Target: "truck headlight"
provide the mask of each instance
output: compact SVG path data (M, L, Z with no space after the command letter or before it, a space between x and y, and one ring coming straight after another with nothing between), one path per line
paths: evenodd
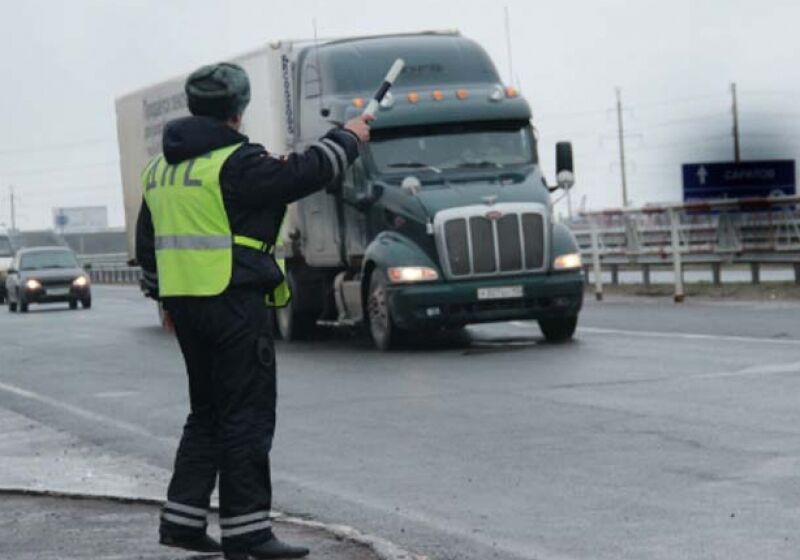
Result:
M553 263L553 268L556 270L565 270L578 269L582 268L582 259L580 253L569 253L557 257Z
M439 277L437 271L430 267L408 266L406 267L393 267L388 269L388 274L389 280L393 283L412 283L438 280Z
M89 282L88 278L85 276L80 276L76 278L75 278L73 282L72 283L74 287L82 288L88 286Z
M27 290L34 291L41 289L42 287L41 283L38 280L34 279L29 279L25 282L25 286Z

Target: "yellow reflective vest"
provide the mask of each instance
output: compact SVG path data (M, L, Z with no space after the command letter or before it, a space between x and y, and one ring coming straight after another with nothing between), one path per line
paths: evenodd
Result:
M228 286L232 277L233 259L232 248L234 244L273 254L275 247L263 241L233 233L224 206L219 176L225 161L241 144L236 143L207 153L174 165L168 164L162 154L151 160L142 174L142 187L145 201L151 213L155 237L155 249L160 297L187 296L209 297L222 293ZM284 307L292 297L286 280L265 298L268 306ZM285 275L285 263L283 258L275 260ZM283 244L280 237L275 245Z

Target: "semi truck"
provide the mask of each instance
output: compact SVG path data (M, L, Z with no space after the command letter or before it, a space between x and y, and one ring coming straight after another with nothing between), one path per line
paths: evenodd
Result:
M504 85L490 57L480 45L456 32L428 32L315 41L279 41L231 59L245 68L251 78L251 102L244 115L243 132L277 156L306 148L331 128L362 112L392 62L401 57L406 65L391 91L383 99L372 126L372 137L341 181L288 207L279 254L286 258L286 278L294 294L289 305L275 312L278 331L286 341L309 338L319 326L366 326L376 347L386 351L413 336L439 330L460 329L469 324L515 320L537 320L546 340L563 341L573 337L583 298L583 273L577 241L567 227L553 219L551 192L573 184L572 145L563 141L556 146L557 186L548 186L540 167L531 109L516 87ZM161 133L167 121L188 114L182 75L119 98L116 104L121 167L130 255L134 255L135 223L141 201L140 173L149 159L161 152Z

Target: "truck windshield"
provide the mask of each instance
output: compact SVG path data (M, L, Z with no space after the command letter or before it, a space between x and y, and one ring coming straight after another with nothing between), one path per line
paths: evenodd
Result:
M475 124L442 125L381 130L374 130L369 147L373 163L380 173L396 173L411 169L427 170L437 173L445 170L464 169L495 168L536 163L536 151L532 132L528 123L479 123Z
M13 256L13 251L11 246L10 241L7 237L0 237L0 257L9 257Z
M73 254L68 251L38 251L22 255L20 262L20 270L31 270L60 268L69 269L78 268L78 264Z

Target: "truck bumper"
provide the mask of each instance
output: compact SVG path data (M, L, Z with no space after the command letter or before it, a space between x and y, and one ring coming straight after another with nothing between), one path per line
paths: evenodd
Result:
M496 322L513 320L554 318L577 315L582 307L584 284L583 272L578 271L558 273L412 285L392 286L387 289L390 309L397 326L404 329L412 329L444 327L456 327L471 323ZM523 297L514 299L478 300L478 288L523 286Z

